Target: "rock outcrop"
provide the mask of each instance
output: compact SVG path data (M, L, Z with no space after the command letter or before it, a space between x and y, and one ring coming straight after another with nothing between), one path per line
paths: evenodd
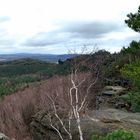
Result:
M119 97L126 95L127 95L127 89L123 87L119 86L108 86L104 87L100 95L98 96L97 97L97 102L98 108L125 108L129 110L130 107L129 106L122 98Z
M114 96L117 95L124 94L124 93L126 90L126 88L119 86L108 86L104 87L104 88L102 92L102 95Z
M87 114L83 117L81 119L81 124L82 130L84 134L84 138L85 140L89 140L93 134L97 134L102 135L107 133L118 128L123 128L127 130L129 129L133 129L136 133L137 137L138 140L140 139L140 113L130 113L122 111L115 109L107 109L105 110L100 110L87 112ZM33 121L31 122L30 127L34 140L58 140L60 139L57 133L50 125L50 121L48 115L45 111L40 111L33 117ZM73 120L71 124L71 132L73 136L73 140L78 140L79 138L77 126L75 121ZM68 140L67 134L64 130L60 124L58 120L54 120L53 123L59 130L65 140ZM69 121L65 120L65 124L69 123L67 122Z

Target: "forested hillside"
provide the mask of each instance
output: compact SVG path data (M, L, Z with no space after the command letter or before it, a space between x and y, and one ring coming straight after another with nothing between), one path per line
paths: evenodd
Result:
M39 59L24 58L10 61L0 61L0 139L9 140L8 136L17 140L91 140L140 140L140 41L132 40L128 46L124 46L118 53L111 53L103 49L89 52L83 52L68 58L66 60L62 59L58 59L55 63L43 61ZM125 22L128 26L136 32L140 33L140 6L138 10L135 14L129 13Z
M13 93L18 90L23 89L26 87L28 87L30 83L36 82L47 79L53 76L54 75L64 75L66 74L68 70L67 66L64 65L60 67L60 65L55 63L50 63L43 61L31 59L21 59L17 60L4 62L0 62L0 96L6 95L12 93Z

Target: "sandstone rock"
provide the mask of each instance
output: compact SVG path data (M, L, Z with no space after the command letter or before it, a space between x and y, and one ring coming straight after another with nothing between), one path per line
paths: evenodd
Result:
M117 108L121 109L122 108L127 108L125 109L129 110L129 106L128 106L127 102L126 102L122 99L120 98L121 96L126 94L127 93L126 90L127 92L126 88L119 86L105 86L102 91L100 95L97 97L98 107L99 108L103 109L108 108Z
M137 136L138 140L140 139L140 113L132 113L123 111L116 109L108 109L104 110L88 111L87 114L83 117L81 119L81 125L85 140L89 140L93 134L97 134L102 135L112 131L118 128L123 128L127 130L129 129L133 129L135 132ZM58 140L60 139L57 133L50 125L50 120L49 122L48 114L43 111L40 111L35 115L31 124L30 125L31 130L34 140ZM71 131L73 136L73 140L78 140L79 138L77 126L75 120L72 120L71 125ZM62 135L64 139L64 140L68 140L68 136L62 127L57 119L55 119L54 121L53 119L53 124L58 128ZM64 124L68 124L68 120L64 120Z
M60 139L57 133L50 125L49 119L47 114L44 114L42 110L42 113L40 112L34 116L32 123L30 125L31 130L34 140L58 140ZM100 135L105 134L110 131L115 129L117 127L113 125L106 125L100 121L99 121L95 118L86 116L81 119L81 124L82 130L84 133L84 139L86 140L90 139L93 134L98 134ZM77 121L73 120L71 122L71 131L73 138L73 140L78 140L79 138L78 130L77 127L76 122ZM58 128L62 135L64 139L64 140L68 140L68 136L66 132L64 130L60 124L58 120L54 120L56 121L53 121L53 125L54 125ZM66 119L64 124L68 124L68 122ZM40 117L41 115L42 117L42 118ZM69 125L65 125L67 126Z
M123 93L125 90L126 92L126 89L120 86L108 86L104 87L104 88L102 92L102 95L106 95L110 96L115 95L119 95Z
M102 94L104 96L111 96L116 95L116 92L112 90L107 90L109 91L103 91Z

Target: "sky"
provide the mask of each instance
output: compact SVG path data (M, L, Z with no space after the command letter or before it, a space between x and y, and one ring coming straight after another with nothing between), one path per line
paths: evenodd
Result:
M128 28L124 21L127 17L125 16L131 12L136 13L140 4L140 0L0 0L0 54L21 53L28 53L59 54L63 54L68 52L68 50L72 50L79 51L84 45L89 49L94 49L94 47L98 47L100 49L105 49L111 52L118 52L123 46L127 47L132 40L139 40L140 34L139 34Z

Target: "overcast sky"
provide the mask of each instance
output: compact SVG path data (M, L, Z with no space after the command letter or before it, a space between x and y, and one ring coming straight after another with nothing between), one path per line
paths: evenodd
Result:
M122 46L126 46L133 40L139 40L140 35L127 27L124 22L128 13L133 12L137 12L138 7L140 4L140 0L0 0L0 54L9 53L52 53L59 54L66 53L70 49L74 49L78 50L79 48L85 45L91 48L97 46L102 49L105 49L112 52L116 52L120 50Z

